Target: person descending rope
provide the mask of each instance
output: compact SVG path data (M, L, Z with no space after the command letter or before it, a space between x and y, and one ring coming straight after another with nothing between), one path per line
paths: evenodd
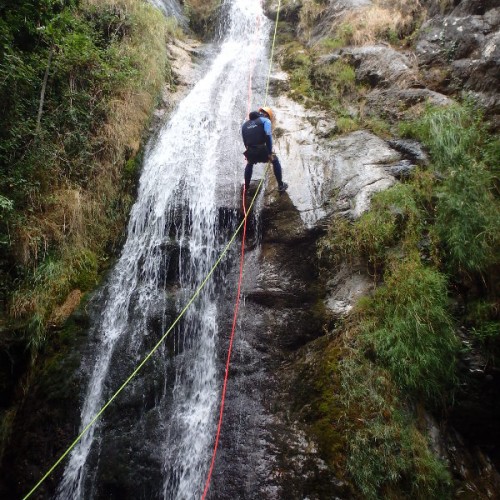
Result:
M245 191L248 192L249 187L252 176L254 163L264 163L268 161L272 163L274 172L278 185L278 191L283 192L287 189L288 184L282 181L282 169L278 157L273 153L272 132L272 122L274 122L274 113L270 107L262 107L257 111L252 111L249 115L249 119L242 125L242 137L246 149L244 153L247 163L244 174L245 182Z

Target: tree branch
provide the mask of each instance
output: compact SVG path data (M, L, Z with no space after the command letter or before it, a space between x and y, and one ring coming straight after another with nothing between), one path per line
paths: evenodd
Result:
M40 129L43 106L44 102L47 83L49 74L50 66L53 54L53 47L51 47L48 60L47 65L44 76L42 86L38 113L36 127L36 133L38 133Z

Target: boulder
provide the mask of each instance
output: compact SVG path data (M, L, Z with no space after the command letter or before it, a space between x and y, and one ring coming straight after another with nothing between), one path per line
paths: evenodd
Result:
M469 15L482 15L489 10L494 8L498 6L498 0L461 0L452 12L452 15L458 16Z
M392 89L374 89L367 95L365 107L365 112L369 115L380 116L392 121L398 121L403 119L414 118L420 111L424 109L424 105L427 103L437 106L447 106L455 102L443 94L427 89L409 88L411 89Z
M493 12L485 16L443 17L432 18L423 24L415 49L420 65L424 66L438 63L445 64L455 60L466 58L480 58L486 43L486 37L498 27L498 18Z
M355 67L356 73L356 81L369 84L372 87L389 87L393 86L404 87L408 87L418 82L418 72L415 64L410 55L395 50L389 46L379 44L379 45L356 47L349 47L338 52L340 56L347 59L350 64Z
M429 88L446 93L457 93L464 90L469 92L486 111L487 116L494 122L499 122L500 108L498 93L500 86L500 8L485 9L480 7L480 3L472 1L460 3L450 16L433 18L423 24L415 49L421 71L422 80ZM468 15L468 12L484 12L482 15Z

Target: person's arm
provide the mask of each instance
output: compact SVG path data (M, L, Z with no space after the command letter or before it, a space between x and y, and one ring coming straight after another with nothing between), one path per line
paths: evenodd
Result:
M242 137L245 148L248 149L248 146L247 146L244 133L243 134L244 126L246 124L244 124L241 129Z
M266 140L265 140L268 152L268 153L271 157L272 154L273 147L272 134L272 127L271 122L269 119L265 118L263 120L264 125L264 129L266 136Z

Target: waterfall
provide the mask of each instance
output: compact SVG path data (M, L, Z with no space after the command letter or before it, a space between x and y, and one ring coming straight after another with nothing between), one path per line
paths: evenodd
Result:
M158 8L163 12L165 16L169 17L173 17L183 26L187 24L187 21L182 8L177 0L149 0L151 4Z
M146 152L136 201L131 212L126 240L121 255L101 293L101 308L94 320L90 333L92 340L83 368L89 375L81 412L82 430L162 335L208 273L230 235L221 232L218 216L220 207L227 203L238 204L243 176L243 163L240 127L246 113L250 61L256 61L255 78L257 97L262 94L267 66L269 21L264 17L260 0L226 0L223 23L225 34L205 74L180 104ZM190 499L200 496L210 459L220 395L221 360L217 359L219 305L215 281L211 279L165 344L100 419L83 437L70 454L57 494L60 499L118 497L121 488L134 498Z

